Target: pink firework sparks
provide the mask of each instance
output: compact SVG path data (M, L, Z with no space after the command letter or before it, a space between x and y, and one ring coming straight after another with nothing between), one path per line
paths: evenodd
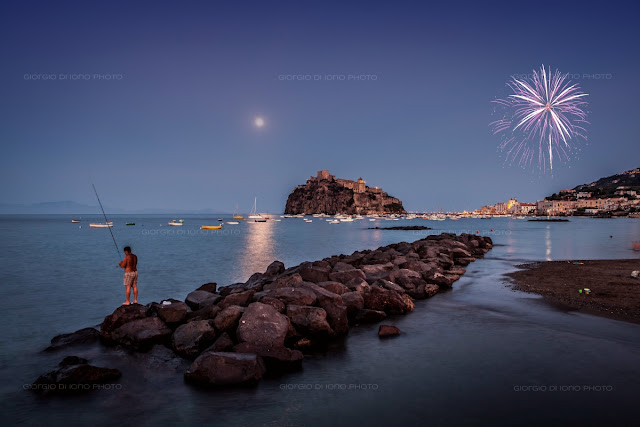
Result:
M506 153L506 160L512 162L517 161L519 166L528 167L536 165L543 171L553 170L554 158L567 161L577 150L577 139L586 139L586 129L582 126L587 124L587 115L582 108L588 104L583 99L587 94L581 92L580 87L567 79L567 74L563 75L557 70L553 74L542 66L539 73L534 70L531 78L523 79L512 78L507 85L513 93L506 98L493 101L505 107L506 113L504 118L491 123L494 135L503 132L505 137L500 149Z

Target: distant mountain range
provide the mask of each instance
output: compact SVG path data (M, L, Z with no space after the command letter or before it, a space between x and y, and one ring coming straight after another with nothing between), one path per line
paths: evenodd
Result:
M30 204L14 204L0 203L0 214L100 214L101 212L99 205L88 205L79 203L72 201L58 201L54 202L45 202ZM166 213L175 214L200 214L223 213L210 209L188 210L153 209L127 210L105 206L105 210L107 214L122 214L126 213L135 214L162 214Z

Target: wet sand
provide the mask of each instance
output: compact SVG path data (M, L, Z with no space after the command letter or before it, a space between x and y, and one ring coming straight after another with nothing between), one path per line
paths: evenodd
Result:
M634 323L640 323L640 279L631 277L631 271L640 270L640 259L628 259L626 260L579 260L543 262L518 266L524 269L507 275L513 280L513 288L521 291L539 294L551 303L568 309L616 319ZM589 288L592 293L579 292L579 289Z

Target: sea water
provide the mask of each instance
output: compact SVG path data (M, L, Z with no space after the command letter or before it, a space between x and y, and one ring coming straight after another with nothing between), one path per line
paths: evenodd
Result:
M256 388L209 391L183 384L182 372L138 371L134 365L124 370L118 388L97 390L82 396L41 398L26 390L29 384L74 351L42 353L53 336L96 325L122 303L125 295L118 255L108 228L89 228L89 222L102 222L99 216L82 216L82 223L71 223L68 215L0 215L0 280L5 294L0 302L3 330L0 336L0 363L3 415L8 422L105 425L126 420L141 424L203 422L219 425L294 425L409 424L462 425L477 424L522 425L579 423L584 424L614 424L632 421L637 413L636 395L640 390L640 325L560 310L543 302L540 297L511 290L503 274L529 261L640 258L631 243L640 240L640 219L605 219L573 218L567 223L532 222L508 218L431 221L359 221L334 225L316 217L311 224L295 218L259 223L245 221L216 230L201 230L200 225L217 225L219 215L114 215L112 231L120 250L128 244L138 256L140 303L183 297L202 284L215 281L221 286L245 280L277 259L288 267L304 261L421 238L443 232L491 235L495 245L485 258L472 263L453 289L417 303L414 313L388 318L384 323L397 325L404 333L392 340L379 340L376 325L353 327L346 339L333 345L329 352L304 359L304 370L277 378L263 379ZM434 230L416 231L371 230L367 228L425 224ZM91 362L109 367L105 354L89 354ZM184 218L183 227L167 226L170 220Z

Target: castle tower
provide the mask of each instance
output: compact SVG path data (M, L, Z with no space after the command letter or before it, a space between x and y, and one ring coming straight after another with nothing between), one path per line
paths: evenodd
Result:
M366 190L366 185L365 181L361 178L359 178L355 184L354 189L355 192L358 193L364 193Z

